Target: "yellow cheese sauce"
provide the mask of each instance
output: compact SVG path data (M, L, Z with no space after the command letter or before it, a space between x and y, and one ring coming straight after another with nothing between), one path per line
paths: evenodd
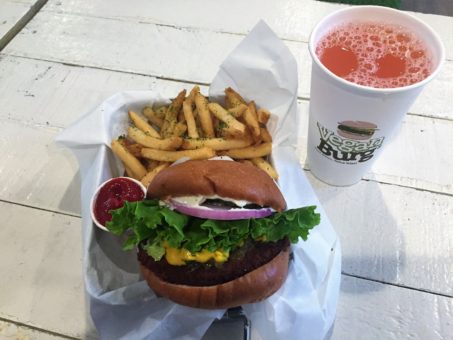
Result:
M166 251L165 258L169 264L178 266L186 264L186 261L194 261L204 263L212 259L218 263L222 263L228 261L229 253L221 250L217 250L213 252L207 250L203 250L200 252L192 253L186 249L177 249L169 246L165 244L164 247Z

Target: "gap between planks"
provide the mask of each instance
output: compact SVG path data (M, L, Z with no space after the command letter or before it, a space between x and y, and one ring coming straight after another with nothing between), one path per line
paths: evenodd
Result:
M71 340L80 340L81 338L74 337L60 333L49 330L31 325L26 323L1 317L0 316L0 321L16 325L17 326L23 327L46 334L53 336Z
M79 340L83 338L81 338L72 336L49 330L22 322L10 319L4 317L0 317L0 321L7 323L13 324L17 326L26 328L52 336L58 337L64 339L75 340ZM433 293L427 290L415 289L410 287L406 287L401 285L389 283L383 281L375 280L371 280L367 278L342 272L342 277L349 277L353 279L366 281L369 282L375 282L379 284L389 285L401 289L406 289L432 295L445 297L448 298L452 298L453 296L443 294Z
M45 58L39 58L27 56L17 55L13 53L7 53L9 54L4 54L5 56L24 59L31 60L40 61L63 65L65 66L82 68L113 72L124 74L128 74L147 77L150 77L165 81L169 81L181 83L186 84L206 86L209 87L210 83L185 79L166 77L138 72L131 71L127 71L112 69L104 67L88 65L79 64L67 62L63 62ZM452 121L453 123L453 118L442 117L434 116L427 114L422 114L407 112L407 115L446 121ZM299 96L297 98L298 101L310 101L309 97ZM64 129L66 127L58 126L48 125L48 127L52 127L60 129ZM0 51L0 57L2 56L1 49Z
M407 289L432 295L445 297L449 298L453 298L453 295L443 294L445 293L434 292L426 289L416 288L399 284L385 281L376 279L373 279L358 275L354 274L350 274L346 272L343 271L340 273L344 276L351 277L357 279L388 285L400 288Z
M59 211L53 210L31 205L29 205L13 201L6 200L4 199L0 199L0 202L14 205L31 209L33 209L59 215L73 217L77 218L81 218L81 215L77 214L75 214Z
M402 188L415 190L419 191L424 192L451 197L453 197L453 194L449 193L426 189L414 187L406 185L388 182L385 181L366 178L362 178L361 181L372 182L384 185L394 186ZM312 173L310 169L301 165L304 171ZM315 179L317 177L313 175ZM321 182L323 182L318 179L317 180Z
M38 0L32 5L31 5L29 9L14 25L0 40L0 53L9 43L33 18L41 9L47 2L49 0Z
M400 284L377 279L371 278L342 271L340 275L371 282L373 282L385 285L388 285L404 289L407 289L432 295L445 297L449 298L453 298L453 295L445 294L427 289L417 288ZM42 208L38 207L5 200L0 200L0 202L19 206L40 211L42 211L58 215L73 217L81 219L80 215L61 212L49 209ZM7 322L11 322L16 324L26 326L34 329L41 330L42 329L18 322L0 317L0 319ZM78 339L76 338L65 336L69 339ZM48 332L52 334L61 335L58 333ZM373 181L371 180L364 180L367 181ZM426 189L421 191L427 191Z
M245 37L248 33L241 33L224 30L209 29L202 27L182 26L178 26L174 24L162 23L157 21L149 20L142 20L136 21L140 24L150 25L154 25L160 27L165 27L180 30L195 31L202 31L215 33L226 34L237 36L241 36ZM72 12L58 11L51 9L46 9L42 10L49 13L62 14L70 16L84 17L107 20L123 22L129 22L132 21L126 18L116 17L108 17L96 15L85 13ZM304 39L300 40L288 38L282 38L283 41L293 42L300 43L308 43L308 40ZM453 61L452 59L446 57L445 61Z

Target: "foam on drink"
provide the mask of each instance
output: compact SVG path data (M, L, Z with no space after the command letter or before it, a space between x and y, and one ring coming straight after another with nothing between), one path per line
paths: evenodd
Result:
M348 23L337 27L332 30L321 39L316 48L316 54L321 61L330 71L347 80L361 85L379 88L390 88L406 86L421 81L430 75L433 67L430 53L424 42L414 34L402 26L375 22L365 23Z

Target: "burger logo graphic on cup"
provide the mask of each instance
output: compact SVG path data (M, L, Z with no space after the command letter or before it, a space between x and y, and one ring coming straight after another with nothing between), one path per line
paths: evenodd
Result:
M316 147L317 151L326 157L336 162L346 164L354 164L366 162L374 156L374 152L382 146L385 137L376 137L372 138L377 130L379 130L376 124L370 122L353 120L346 120L338 123L336 131L328 129L317 122L319 132L320 142Z
M372 123L364 121L343 121L338 123L337 131L338 135L348 139L359 140L366 140L371 138L374 134L377 129L376 125Z

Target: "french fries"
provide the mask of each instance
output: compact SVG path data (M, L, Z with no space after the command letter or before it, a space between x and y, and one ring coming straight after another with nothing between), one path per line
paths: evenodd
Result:
M152 171L155 168L161 164L163 162L161 162L154 160L147 159L146 161L145 159L145 166L148 172ZM140 155L141 157L141 153L140 151Z
M178 120L177 118L183 104L185 98L186 90L182 90L178 95L172 102L168 108L165 114L164 122L162 126L161 133L163 137L168 137L172 135Z
M186 122L178 122L175 126L174 130L173 132L174 136L178 136L180 137L184 135L187 130L187 126Z
M227 151L223 151L219 152L219 155L226 156L236 159L248 159L262 157L267 156L271 153L272 149L272 143L263 143L256 146L251 146L239 149L232 149ZM143 154L143 148L142 151Z
M195 119L193 113L192 106L192 102L188 100L185 100L183 104L183 110L187 125L188 132L188 136L191 138L199 138L199 136L196 125Z
M128 127L128 137L134 141L146 147L162 150L175 150L180 147L183 141L181 137L175 136L167 137L169 138L159 139L149 136L142 131L134 127Z
M247 105L240 103L238 106L228 109L228 113L230 113L233 117L238 118L242 115L247 108Z
M201 149L199 148L207 147L217 151L222 150L226 150L242 148L246 147L252 144L253 141L250 139L235 139L213 138L206 139L202 138L202 139L185 139L182 145L182 149Z
M272 137L267 128L260 127L260 136L262 141L265 142L272 142Z
M136 113L133 111L129 111L129 117L133 123L136 127L144 132L148 135L155 138L161 138L160 134L150 125L142 118Z
M187 100L191 103L193 103L195 99L196 94L200 92L200 89L198 85L197 85L193 87L187 98Z
M253 158L252 157L251 162L258 167L263 170L271 177L276 180L278 179L278 175L277 171L273 168L271 164L262 158Z
M201 127L204 133L204 137L211 138L215 138L214 128L211 116L208 107L208 101L201 93L196 93L195 98L195 102Z
M241 105L242 104L246 104L246 101L234 90L230 87L226 89L225 90L225 98L226 106L228 109L236 107Z
M155 125L160 129L162 128L164 121L161 114L160 116L150 107L144 107L142 111L142 113L151 123Z
M125 165L126 169L129 169L130 173L132 174L133 178L140 180L142 178L146 175L146 170L142 163L127 150L118 140L114 140L111 144L112 149L115 154L122 160Z
M210 110L219 120L223 121L226 125L224 129L232 134L243 135L245 131L245 125L237 120L223 108L220 104L216 103L208 103L209 112Z
M144 146L138 143L124 143L123 145L131 154L137 158L141 156L141 150L143 147Z
M162 170L169 166L171 164L166 162L156 166L155 168L150 171L141 179L141 183L146 187L148 187L148 186L157 174Z
M165 115L168 109L168 106L163 105L163 106L158 107L155 109L154 110L155 113L158 118L162 119L162 124L165 117Z
M126 166L125 167L125 172L128 178L129 177L134 178L136 179L134 174L130 168Z
M216 102L212 102L200 92L199 86L194 86L188 95L186 90L182 90L170 104L156 107L146 106L141 110L141 116L132 110L128 112L131 125L127 131L127 135L112 141L111 147L113 151L124 164L126 175L141 181L147 187L157 174L174 162L182 158L197 159L207 159L217 156L228 156L236 161L249 164L261 169L274 179L278 179L278 173L267 159L272 150L272 137L266 126L272 114L266 108L257 108L254 101L247 102L241 95L231 88L225 89L225 107Z
M257 111L257 114L258 120L260 124L266 125L271 115L271 114L267 109L261 108Z
M255 104L252 100L249 104L243 115L245 123L248 125L254 137L256 137L260 136L260 127L258 121L256 111Z
M141 151L143 157L155 160L166 162L175 162L181 158L186 157L193 160L208 159L213 157L217 154L212 148L203 147L198 149L192 150L168 151L152 149L148 148L143 148Z

